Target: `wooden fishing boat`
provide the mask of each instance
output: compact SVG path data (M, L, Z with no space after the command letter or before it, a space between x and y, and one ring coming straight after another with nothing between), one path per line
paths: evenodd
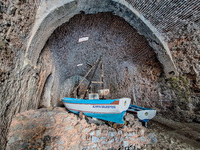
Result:
M148 108L141 107L136 105L130 105L127 111L130 112L137 114L137 116L139 119L140 120L145 123L145 126L147 126L147 122L154 117L155 117L156 113L156 110Z
M88 116L100 119L117 123L124 124L123 118L125 113L129 107L131 100L130 98L110 99L105 99L105 96L109 93L109 89L104 89L104 80L103 61L102 56L101 56L90 69L83 78L80 82L78 86L74 89L72 93L77 98L72 98L66 97L62 98L62 100L66 108L70 111L74 113L78 114L81 112ZM94 70L89 80L90 81L88 85L87 84L87 89L83 95L77 95L77 90L81 84L86 78L92 70ZM101 82L96 81L92 81L93 78L97 68L101 60ZM98 90L98 94L90 91L89 93L90 85L92 84L102 84L102 86L100 90ZM87 99L85 98L88 93L88 97ZM99 99L99 96L101 96L101 99Z
M122 124L124 124L123 118L125 113L129 107L131 100L130 98L111 99L107 99L103 100L99 99L81 99L64 97L62 100L66 108L70 111L74 113L78 114L81 112L88 116L100 119L117 123Z
M104 89L104 78L103 63L102 56L101 56L86 74L80 82L78 86L74 89L72 93L74 94L77 90L81 84L86 78L90 72L94 69L94 71L89 81L90 81L85 92L82 96L78 95L83 98L76 98L78 97L77 93L73 96L77 97L75 98L64 97L62 100L66 108L70 111L74 113L78 114L81 112L88 116L100 119L117 123L122 124L124 124L123 118L126 111L133 112L131 113L136 113L138 118L143 122L145 123L145 126L147 126L147 122L151 119L156 115L156 110L151 109L137 106L135 105L130 105L131 101L131 99L130 98L110 99L105 99L105 96L109 93L109 89ZM83 99L85 98L91 84L100 84L98 83L102 84L102 89L97 91L99 92L97 93L88 93L88 99ZM101 60L101 71L102 69L101 76L101 82L96 81L92 81L98 65ZM102 95L101 99L99 99L99 95Z

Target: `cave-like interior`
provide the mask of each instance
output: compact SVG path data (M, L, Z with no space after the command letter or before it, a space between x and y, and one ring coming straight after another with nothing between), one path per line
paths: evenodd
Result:
M86 150L99 145L98 149L110 149L110 142L119 150L122 146L132 149L134 145L142 144L143 138L153 139L157 144L153 145L143 144L146 149L199 149L200 117L200 51L199 47L200 35L200 28L199 1L180 1L116 0L36 0L32 1L16 0L1 0L0 5L1 30L0 45L0 109L0 133L0 149L74 149L78 146L85 146L84 142L95 142L86 144ZM145 131L137 116L124 111L124 119L128 123L118 128L111 123L104 122L100 125L95 125L89 121L88 117L81 118L73 113L66 111L61 100L64 97L76 96L76 92L72 94L73 89L77 86L91 67L100 56L103 56L105 88L110 89L110 94L105 98L112 99L127 97L131 98L131 104L156 110L156 116L147 123L151 126ZM82 96L92 75L90 73L78 90L78 96ZM93 80L100 81L101 70L99 66ZM99 84L93 84L92 92L96 92L103 87ZM148 131L156 133L150 138L146 136ZM107 148L102 147L102 142L106 142ZM107 139L101 141L101 137L106 137ZM85 41L79 42L83 37ZM99 142L93 140L100 138ZM119 130L122 134L118 136ZM99 136L92 134L96 132ZM155 135L158 137L157 143Z
M42 98L44 98L43 102L50 100L45 99L46 93L53 93L57 96L56 99L60 99L64 96L69 96L75 85L77 85L76 80L78 75L79 79L85 75L90 68L100 56L103 56L105 88L110 88L110 95L106 98L112 98L129 97L132 99L132 103L137 103L142 105L153 106L158 96L157 90L159 77L162 75L163 71L162 67L157 59L155 52L149 45L145 37L141 35L128 23L122 18L111 13L86 14L82 13L76 15L67 22L56 29L50 37L43 50L41 57L43 57L45 52L51 52L52 65L56 69L52 69L51 77L54 76L52 84L49 84L49 80L44 87ZM100 80L101 71L99 67L96 72L94 78L95 82ZM78 42L81 37L88 37L88 41ZM54 86L56 90L50 92L48 91L53 89L48 86ZM95 86L96 90L101 86ZM90 78L91 74L86 78L86 79ZM82 66L77 66L78 64L82 64Z

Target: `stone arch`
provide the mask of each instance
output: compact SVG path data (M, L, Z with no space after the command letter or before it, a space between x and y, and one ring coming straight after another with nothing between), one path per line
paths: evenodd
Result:
M87 14L94 14L100 12L110 12L123 18L139 32L140 34L145 36L148 41L150 45L154 50L157 55L158 59L163 66L166 77L170 77L172 75L179 75L173 61L170 51L166 42L162 38L162 37L156 29L156 28L152 26L150 22L143 17L133 6L124 0L49 0L47 1L42 1L40 7L38 8L34 27L32 29L30 37L27 46L26 54L24 64L25 65L29 64L34 66L36 65L41 52L45 44L49 37L54 31L56 28L66 22L75 15L83 11Z

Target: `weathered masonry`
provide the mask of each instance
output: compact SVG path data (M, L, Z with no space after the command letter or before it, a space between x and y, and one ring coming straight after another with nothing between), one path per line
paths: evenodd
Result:
M178 73L174 64L171 54L167 45L163 38L157 29L138 11L134 7L131 3L123 0L111 0L97 1L93 0L87 1L75 1L71 0L67 1L62 0L58 1L50 0L52 1L43 1L37 12L36 20L29 39L26 54L25 66L27 63L35 66L38 60L40 53L46 42L48 38L53 32L57 27L66 22L72 17L77 14L83 11L87 14L93 14L99 12L111 12L114 14L124 18L128 22L136 29L137 29L139 33L145 36L149 42L149 43L155 51L158 56L158 58L162 65L163 65L166 76L168 77L172 75L177 75Z

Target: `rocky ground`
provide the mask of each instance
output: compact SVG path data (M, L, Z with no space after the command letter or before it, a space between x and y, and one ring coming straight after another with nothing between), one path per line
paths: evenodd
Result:
M143 148L141 149L152 150L150 149L155 150L199 150L200 148L200 124L194 123L186 123L176 122L172 120L162 118L158 116L153 119L153 120L149 122L148 126L149 130L149 132L153 132L156 134L158 141L156 144L152 145L147 145L146 148Z
M71 149L121 149L119 150L128 149L155 150L196 150L200 149L200 124L188 123L182 123L163 118L160 116L156 116L153 120L149 121L147 128L143 127L141 123L133 115L129 114L125 115L126 125L119 125L108 122L105 122L96 120L92 120L88 117L82 116L82 119L78 116L72 113L68 113L65 108L57 107L52 110L48 108L44 108L37 110L32 110L22 113L16 115L12 122L9 132L7 150L22 149L31 149L38 150L43 149L47 150L56 149L60 150Z
M156 138L154 134L147 131L145 127L142 126L138 119L134 119L134 116L130 114L126 115L127 125L122 125L102 122L92 120L83 116L83 119L72 113L68 113L65 108L54 108L53 110L49 110L44 108L37 110L32 110L16 115L12 122L9 132L8 142L6 150L25 149L32 149L37 150L42 149L49 150L54 149L63 150L70 149L68 150L85 149L119 149L130 148L130 149L143 147L146 144L151 144L156 142Z

